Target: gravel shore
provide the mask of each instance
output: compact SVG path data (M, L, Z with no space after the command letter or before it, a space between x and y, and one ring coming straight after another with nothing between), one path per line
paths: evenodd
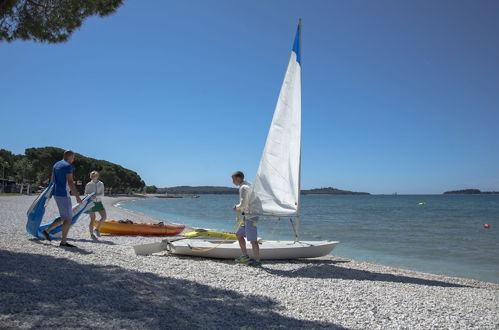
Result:
M132 245L158 241L162 238L119 236L102 236L98 242L91 241L88 232L88 216L81 218L70 231L70 242L77 245L78 249L59 248L57 243L34 239L25 232L26 212L35 196L0 197L0 328L73 328L140 329L163 328L280 328L385 329L499 329L499 285L471 280L426 274L334 257L306 260L266 262L261 270L225 261L198 258L163 256L135 257ZM103 201L110 219L130 219L140 222L162 221L131 212L112 205L131 197L105 197ZM55 203L51 200L44 219L50 219L57 215Z

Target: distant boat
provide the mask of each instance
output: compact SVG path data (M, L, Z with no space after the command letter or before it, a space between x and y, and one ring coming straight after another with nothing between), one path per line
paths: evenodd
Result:
M250 199L250 214L262 217L284 218L290 219L295 235L295 241L275 241L259 240L260 253L261 259L286 259L319 257L329 254L339 242L335 241L299 241L301 158L301 21L300 19L284 80L274 114ZM215 258L235 258L241 254L240 248L237 241L226 241L203 239L187 239L169 242L169 251L175 254L210 257ZM248 242L248 252L252 257L252 249Z

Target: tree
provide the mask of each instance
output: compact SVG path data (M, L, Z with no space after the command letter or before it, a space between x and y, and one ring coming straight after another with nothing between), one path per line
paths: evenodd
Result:
M20 156L17 156L13 154L13 153L9 151L4 149L0 149L0 156L3 160L4 161L3 165L5 166L4 171L4 177L7 178L13 176L14 176L14 171L13 167L14 163Z
M157 187L154 185L150 186L146 186L146 193L151 194L156 193L157 191Z
M15 162L14 165L14 170L17 172L16 177L17 181L22 182L28 181L29 182L33 181L36 177L36 175L34 175L33 167L30 161L25 157L23 157Z
M62 159L62 157L64 150L60 148L50 147L44 147L40 148L27 148L25 151L25 157L30 160L32 164L34 172L36 172L39 179L43 182L51 178L52 170L54 163Z
M0 149L0 157L8 162L10 167L5 169L6 176L8 172L19 181L26 180L32 183L38 183L44 185L50 180L54 163L61 160L64 150L60 148L50 147L44 147L40 148L29 148L25 150L25 155L15 155L5 149ZM89 175L91 171L95 170L100 172L100 179L104 182L106 189L119 193L135 190L135 191L143 189L145 183L136 172L105 160L99 160L87 157L77 153L73 165L74 170L73 177L76 182L81 181L82 185L76 185L82 194L85 183L90 180ZM0 175L2 175L2 169L0 165Z
M117 189L112 189L115 188L119 185L119 179L115 172L112 168L107 167L103 167L105 168L100 172L100 178L104 183L106 188L111 190L111 194L112 193Z
M80 27L85 19L91 16L97 15L101 17L107 16L115 12L121 5L124 0L2 0L0 3L0 41L4 40L10 42L17 39L24 40L33 40L39 42L58 43L68 41L74 31Z
M2 167L2 179L3 179L7 178L5 177L5 173L6 169L8 169L10 167L9 163L0 156L0 167Z

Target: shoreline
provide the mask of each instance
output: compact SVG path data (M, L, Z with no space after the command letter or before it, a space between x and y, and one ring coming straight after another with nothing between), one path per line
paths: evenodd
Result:
M185 227L184 231L191 231L195 229L196 228L181 223L177 223L170 220L153 217L140 212L130 210L118 205L124 202L132 202L137 201L142 199L131 197L130 198L132 199L121 199L113 203L112 202L112 207L117 208L126 212L137 215L143 217L149 218L151 220L147 222L162 222L169 225L184 225ZM143 197L146 198L158 198L156 197Z
M330 256L316 259L271 261L265 262L263 269L254 269L228 261L200 258L165 256L138 257L134 255L132 245L159 241L160 237L102 236L97 244L89 239L87 217L80 218L69 233L69 241L78 246L77 250L59 248L56 242L49 243L32 238L25 233L25 212L36 196L0 197L0 277L0 324L8 328L52 327L133 328L163 328L167 327L190 328L197 326L205 328L259 328L263 327L384 329L465 328L495 329L499 323L499 284L429 274ZM108 213L108 218L132 218L140 222L153 222L158 220L114 205L122 201L129 201L134 197L105 197L103 201ZM45 220L57 214L55 204L52 200L48 205Z

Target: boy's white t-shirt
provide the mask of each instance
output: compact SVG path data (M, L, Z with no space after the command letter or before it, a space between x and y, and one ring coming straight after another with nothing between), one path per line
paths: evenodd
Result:
M101 202L100 201L102 200L99 198L104 196L104 186L103 182L99 181L95 182L91 181L86 184L85 189L85 194L95 193L95 201Z
M240 200L239 204L236 205L236 210L241 212L248 213L249 211L249 196L251 189L251 185L248 181L243 181L239 188L239 192Z

